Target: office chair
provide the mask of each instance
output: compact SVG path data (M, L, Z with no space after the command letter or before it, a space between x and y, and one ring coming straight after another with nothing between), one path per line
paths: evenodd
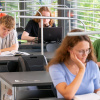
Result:
M7 62L3 61L1 62L0 63L0 72L8 72Z
M16 30L18 32L23 32L24 30L24 28L22 27L17 27Z
M18 62L16 61L7 61L9 62L5 61L1 61L3 62L0 62L0 72L15 72L19 70L17 70L18 68Z
M8 69L8 72L18 72L19 71L18 68L19 70L18 66L18 62L16 61L8 61L7 65Z
M24 30L24 28L22 27L17 27L16 30L18 34L18 39L21 39L22 34Z
M46 45L46 48L47 52L54 52L60 45L60 43L50 43Z
M20 56L18 59L18 61L20 68L23 68L19 70L26 71L43 71L46 69L44 67L47 63L46 57L42 55L29 55L25 56Z

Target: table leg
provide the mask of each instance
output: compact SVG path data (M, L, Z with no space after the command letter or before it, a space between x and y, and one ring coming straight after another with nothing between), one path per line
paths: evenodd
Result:
M8 93L7 92L6 86L1 80L1 100L3 100L4 94Z
M12 100L17 100L16 97L16 87L12 87Z

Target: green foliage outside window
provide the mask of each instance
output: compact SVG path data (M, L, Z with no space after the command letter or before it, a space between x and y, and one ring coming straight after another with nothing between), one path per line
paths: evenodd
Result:
M83 21L86 26L86 30L89 31L100 31L100 11L87 11L81 12L84 10L80 11L77 11L77 15L83 15L81 16L77 16L78 19L83 20L85 21ZM78 0L77 3L78 8L89 9L100 9L100 0ZM92 35L95 36L100 37L100 34L96 34ZM92 41L96 40L96 38L90 37ZM83 28L84 30L84 27L80 25L78 25L79 28ZM88 8L85 8L86 7Z

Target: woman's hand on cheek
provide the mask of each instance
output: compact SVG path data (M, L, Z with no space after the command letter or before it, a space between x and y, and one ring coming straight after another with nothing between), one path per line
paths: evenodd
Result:
M49 23L46 23L45 26L48 27L49 27Z
M70 56L71 60L75 62L76 63L78 63L80 61L77 57L75 53L72 51L70 51Z
M70 57L72 61L75 61L73 62L77 64L76 65L80 68L85 68L85 66L80 59L78 59L77 55L72 51L70 51Z

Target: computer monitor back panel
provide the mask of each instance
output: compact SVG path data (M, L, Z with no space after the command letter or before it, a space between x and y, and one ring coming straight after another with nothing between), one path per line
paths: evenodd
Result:
M53 42L61 42L62 40L62 27L46 27L44 28L43 29L43 42L47 43L46 42L48 43ZM39 28L38 33L38 43L41 43L41 28Z

